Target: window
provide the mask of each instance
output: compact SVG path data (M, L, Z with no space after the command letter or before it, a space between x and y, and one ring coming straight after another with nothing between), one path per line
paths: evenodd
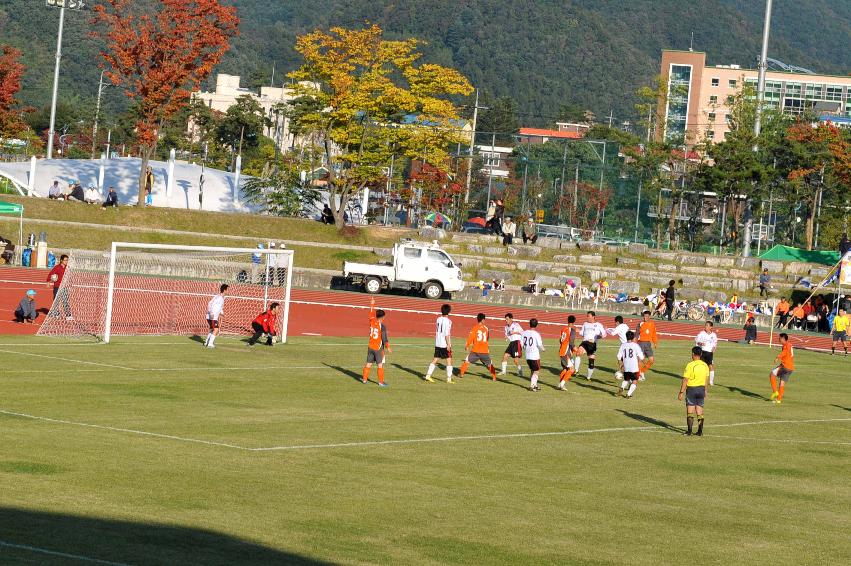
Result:
M728 84L729 87L734 88L737 86L737 80L735 79L729 79Z
M436 263L448 264L450 261L447 255L441 251L433 250L427 250L428 261Z
M720 83L720 79L718 78L712 78L711 81L711 86L714 87L718 87Z
M732 120L732 118L731 114L725 114L725 122L726 124L730 124Z
M692 71L692 67L688 65L671 65L671 69L668 86L668 102L666 114L665 137L669 140L678 140L685 136Z
M827 89L826 99L832 101L842 101L842 93L843 89L841 86L837 86L828 86Z
M710 95L709 102L711 104L717 104L718 99L717 95L712 95L711 97Z
M708 114L708 118L710 122L714 122L716 118L716 113L714 112L709 112Z
M404 257L408 259L419 259L422 255L422 249L418 248L406 247L404 250Z
M731 105L734 104L734 95L728 95L726 99L726 103L727 105Z
M715 132L711 130L708 130L706 133L706 137L710 140L714 140L715 138Z
M496 152L482 152L483 162L484 166L487 167L498 168L500 165L500 154Z

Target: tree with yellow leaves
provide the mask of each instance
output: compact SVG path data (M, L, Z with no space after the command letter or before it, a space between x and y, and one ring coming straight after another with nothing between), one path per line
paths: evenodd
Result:
M296 49L306 60L301 68L288 75L298 83L294 87L298 98L291 116L295 130L321 143L327 169L329 198L337 227L343 229L345 208L350 198L366 188L383 184L387 167L393 155L423 160L439 170L449 170L449 146L470 142L469 134L464 133L458 123L458 111L449 97L470 94L473 90L468 80L456 70L433 64L416 64L421 55L417 49L420 42L414 38L401 41L386 40L380 27L374 25L357 31L335 27L326 32L318 30L297 38Z

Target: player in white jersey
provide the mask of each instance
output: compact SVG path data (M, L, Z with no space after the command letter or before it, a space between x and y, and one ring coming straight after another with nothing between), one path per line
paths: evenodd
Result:
M607 333L611 336L616 336L620 339L620 343L623 344L629 342L626 336L629 331L629 326L625 324L622 316L619 315L615 317L616 327L611 329L607 329Z
M586 322L581 325L579 333L582 338L582 342L578 348L574 363L575 372L578 374L581 361L581 356L588 355L588 366L587 379L591 380L595 365L596 353L596 341L605 337L606 333L605 329L602 324L596 321L595 315L594 311L588 311Z
M446 367L447 383L453 383L452 376L453 376L451 334L452 322L449 318L451 307L448 303L441 306L441 316L437 317L436 326L434 356L425 376L425 381L433 382L432 375L436 368L436 365L443 359Z
M621 395L625 394L627 398L632 398L637 386L640 375L640 364L645 357L641 348L635 341L635 333L631 331L627 331L625 336L628 340L621 345L617 355L621 370L622 380L621 388L618 393Z
M501 371L501 375L505 375L507 371L507 366L509 358L513 359L518 371L518 376L522 376L521 358L522 354L521 338L523 333L523 330L519 323L515 322L511 313L505 314L505 336L508 341L508 345L503 356Z
M712 321L707 321L703 330L697 336L694 343L702 349L701 360L708 365L710 369L709 380L709 385L714 385L714 353L717 347L718 339L717 333L714 330L714 325Z
M214 344L220 329L220 319L223 313L225 298L224 296L229 286L223 283L220 287L220 292L212 297L208 303L206 316L209 328L209 332L204 344L208 348L215 348Z
M536 329L538 325L538 319L532 318L529 322L530 328L522 333L522 344L526 360L531 373L530 391L539 391L538 382L539 373L541 368L541 352L545 350L541 336Z

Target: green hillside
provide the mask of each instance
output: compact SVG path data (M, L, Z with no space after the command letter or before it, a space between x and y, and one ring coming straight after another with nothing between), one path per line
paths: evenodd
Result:
M514 95L525 124L551 122L561 104L573 103L603 116L612 111L617 119L634 119L632 92L656 75L661 48L688 48L693 31L695 48L708 52L710 63L735 63L751 66L757 57L761 32L763 2L750 0L708 0L688 3L677 0L531 0L521 3L508 0L416 0L385 2L370 0L232 0L240 9L242 32L219 70L239 74L254 86L270 81L273 62L276 67L276 83L299 62L292 46L297 35L316 27L333 25L356 26L365 21L380 23L392 36L417 36L430 42L425 49L427 59L460 68L479 87L497 96ZM771 56L821 72L841 74L847 73L847 46L851 38L851 1L804 0L775 3ZM24 50L29 69L22 98L31 105L43 106L49 99L58 12L32 0L0 0L0 37ZM68 16L62 82L62 100L90 100L97 87L97 44L87 36L87 13L75 13ZM120 105L120 93L107 89L108 105Z

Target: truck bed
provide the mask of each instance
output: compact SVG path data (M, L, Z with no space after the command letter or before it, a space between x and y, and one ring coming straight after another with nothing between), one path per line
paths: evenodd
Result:
M393 266L387 265L370 264L350 262L345 262L344 265L343 272L345 277L349 277L353 275L359 275L364 276L371 275L386 278L391 281L395 279L395 271Z

